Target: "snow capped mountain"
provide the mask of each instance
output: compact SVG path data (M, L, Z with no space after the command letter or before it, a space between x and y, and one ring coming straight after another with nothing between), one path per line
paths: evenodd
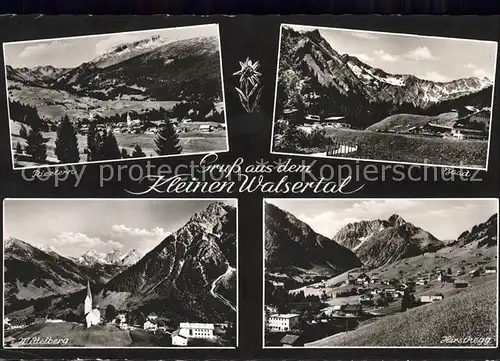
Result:
M141 257L141 256L137 250L134 249L127 254L123 254L120 250L113 250L109 252L105 253L100 253L93 250L89 250L87 251L79 257L77 259L79 263L90 266L92 265L99 264L113 265L122 266L129 266L137 262Z
M302 101L306 108L319 109L326 114L344 114L351 118L358 117L355 122L357 126L364 128L393 114L403 113L437 115L463 105L491 106L493 83L487 78L470 77L444 82L438 82L419 78L410 74L391 74L381 69L375 68L348 54L339 54L318 31L296 31L289 27L283 27L282 34L278 88L283 108L299 108L298 101ZM319 99L320 105L315 103L314 99Z

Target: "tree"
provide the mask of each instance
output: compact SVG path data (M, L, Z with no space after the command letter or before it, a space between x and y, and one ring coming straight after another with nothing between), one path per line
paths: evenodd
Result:
M450 275L452 274L452 269L450 268L447 269L447 274Z
M57 137L55 143L56 146L55 153L61 163L76 163L80 161L80 158L76 133L74 128L70 121L68 116L66 115L62 118L57 130Z
M20 142L17 142L16 149L16 154L22 154L23 152L22 146L21 146Z
M23 125L22 124L19 132L19 136L26 139L27 137L27 131L25 126Z
M87 135L87 161L93 161L100 160L100 156L99 151L102 145L102 139L97 129L95 122L91 122Z
M38 162L45 162L47 156L46 153L47 148L46 143L46 139L44 139L41 132L37 128L32 128L29 132L27 136L27 144L25 148L26 153L31 156L33 161Z
M156 147L155 152L159 155L180 154L182 150L182 146L179 145L179 138L173 126L169 120L165 120L159 130L156 137L155 142Z
M122 148L121 151L121 157L125 159L128 158L129 158L128 152L127 152L126 148Z
M104 139L102 143L102 147L99 150L100 157L98 157L102 160L114 159L118 159L122 157L122 154L119 148L115 137L112 133L109 133L104 136Z
M141 146L137 144L134 148L134 149L132 153L132 157L135 158L146 157L146 154L143 152Z
M105 318L107 321L111 321L115 319L117 316L117 311L115 307L111 304L110 304L106 307L105 314Z

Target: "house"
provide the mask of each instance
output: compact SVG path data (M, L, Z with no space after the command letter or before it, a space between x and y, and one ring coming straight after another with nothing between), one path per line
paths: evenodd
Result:
M428 280L424 279L420 278L422 279L418 279L416 283L418 285L426 285L428 282Z
M270 306L266 305L265 307L265 311L271 313L271 314L275 314L278 313L278 308L273 306Z
M427 295L421 296L420 301L423 303L429 303L442 300L444 299L444 295L440 293L432 295Z
M123 322L121 323L119 323L119 328L122 330L128 330L129 327L127 323Z
M291 314L275 314L270 316L268 321L269 327L272 331L289 331L295 328L295 327L299 322L300 318L300 314L295 314L289 313Z
M125 323L126 321L126 313L119 313L116 318L117 323Z
M480 275L481 273L482 272L478 269L473 269L475 270L471 270L469 273L469 276L472 277L476 277Z
M152 313L148 314L147 319L148 320L153 322L157 321L158 317L153 311Z
M359 298L359 302L366 301L370 301L372 300L374 296L370 293L362 295Z
M157 328L157 324L156 323L149 320L147 320L143 325L143 329L147 331L149 331L156 332Z
M496 267L492 266L487 266L485 269L485 273L487 274L496 273L497 271L496 272Z
M452 283L453 281L452 276L444 273L445 272L441 272L438 276L437 280L444 283Z
M341 310L340 311L344 313L346 316L355 317L360 316L363 314L362 310L362 306L359 304L345 304L341 306Z
M465 288L469 286L468 282L459 280L455 280L454 285L455 288Z
M371 284L376 284L380 283L380 281L379 277L373 277L373 275L370 281Z
M356 283L359 284L369 284L370 282L370 277L364 273L361 273L356 279Z
M187 346L188 342L188 338L187 337L180 334L180 330L179 329L172 332L171 337L172 345L175 346Z
M355 284L356 282L356 280L352 275L348 274L346 279L345 284Z
M286 334L280 341L283 347L303 346L304 346L301 335L291 334Z
M213 338L215 334L213 334L215 327L213 323L197 323L181 322L179 326L179 334L185 337L189 338L206 339Z
M213 125L207 124L202 124L201 126L200 124L199 131L202 132L210 132L214 131L214 129Z

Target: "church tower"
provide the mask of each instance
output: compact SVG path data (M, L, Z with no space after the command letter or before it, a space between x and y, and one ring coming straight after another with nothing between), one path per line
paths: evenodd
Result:
M87 315L92 309L92 296L90 286L90 284L88 280L87 291L87 295L84 302L84 315Z
M130 128L132 124L131 118L128 112L127 113L127 126Z

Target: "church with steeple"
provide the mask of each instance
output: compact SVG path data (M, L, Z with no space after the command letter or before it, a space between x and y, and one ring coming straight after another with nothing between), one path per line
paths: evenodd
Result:
M84 310L85 322L87 329L91 326L96 325L100 323L100 319L101 317L100 312L97 308L93 308L93 303L91 291L90 286L90 282L88 281L87 289L87 293L86 297L84 301Z

